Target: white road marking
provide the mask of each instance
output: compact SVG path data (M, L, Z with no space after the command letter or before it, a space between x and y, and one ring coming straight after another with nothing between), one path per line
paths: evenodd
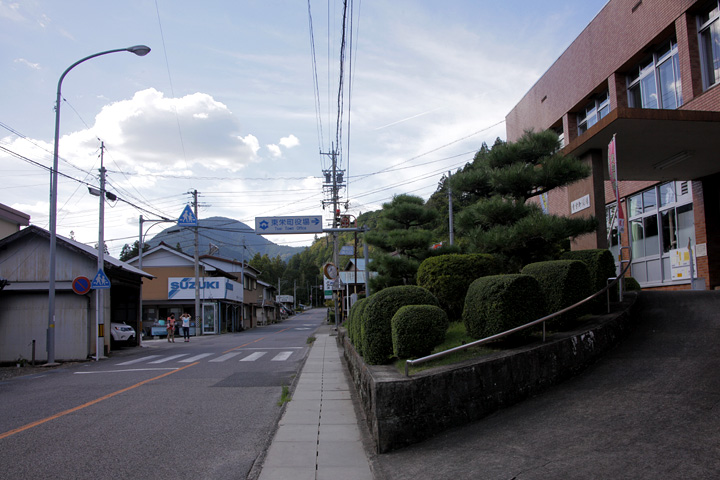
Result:
M231 352L218 357L208 361L211 362L223 362L229 359L241 354L243 352Z
M178 361L181 363L191 363L193 362L209 356L213 355L213 353L205 353L203 354L195 355L195 356L185 359Z
M160 357L160 355L151 355L128 361L116 364L116 365L120 366L125 365L129 365L146 361L150 359Z
M175 368L145 368L131 369L115 370L95 371L89 372L85 371L77 372L73 372L76 374L95 374L114 373L129 372L152 371L162 371L179 370L176 366Z
M176 355L173 355L153 361L149 362L151 364L158 364L166 362L180 358L185 356L188 354L180 354Z
M284 351L282 352L277 354L272 360L273 361L284 361L288 359L292 354L294 352L290 351Z
M240 360L241 362L250 361L254 361L260 358L266 354L267 352L262 351L264 352L256 352L251 354L247 357L244 358Z

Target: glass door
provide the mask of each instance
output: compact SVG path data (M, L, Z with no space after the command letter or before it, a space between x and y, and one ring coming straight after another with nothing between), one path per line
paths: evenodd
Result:
M203 334L217 334L217 324L216 305L213 303L204 303L202 306L202 330Z

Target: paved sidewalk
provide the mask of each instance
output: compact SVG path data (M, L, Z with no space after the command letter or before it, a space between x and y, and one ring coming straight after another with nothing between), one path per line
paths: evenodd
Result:
M360 480L373 480L373 476L361 437L350 391L335 336L325 333L318 333L299 378L291 400L288 404L263 464L259 480L323 480L327 479Z

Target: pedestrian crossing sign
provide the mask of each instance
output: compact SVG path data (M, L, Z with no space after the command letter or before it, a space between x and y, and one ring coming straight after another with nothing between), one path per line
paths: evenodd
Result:
M99 269L97 273L92 282L91 287L93 289L109 289L112 285L102 269Z
M183 227L192 227L197 226L197 219L195 215L190 207L190 205L186 205L178 220L177 225Z

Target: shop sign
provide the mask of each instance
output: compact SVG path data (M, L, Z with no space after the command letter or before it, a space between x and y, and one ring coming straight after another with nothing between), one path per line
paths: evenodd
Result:
M204 277L199 279L200 299L209 299L230 300L242 302L243 298L242 289L239 283L233 281L225 278L211 277ZM178 299L187 300L195 298L195 277L168 277L168 299L173 300Z

